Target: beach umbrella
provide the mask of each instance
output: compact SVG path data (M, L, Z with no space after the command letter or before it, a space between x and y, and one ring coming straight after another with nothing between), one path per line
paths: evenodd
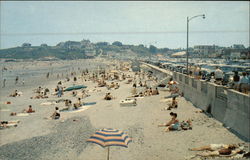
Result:
M69 91L76 90L84 88L87 88L87 86L81 85L76 85L78 86L74 86L66 88L64 91Z
M87 141L88 142L94 143L99 145L103 147L108 147L108 151L107 160L109 160L109 147L111 146L115 146L128 147L128 143L130 143L132 141L131 138L129 138L127 134L126 134L122 131L114 129L109 128L105 128L95 132Z

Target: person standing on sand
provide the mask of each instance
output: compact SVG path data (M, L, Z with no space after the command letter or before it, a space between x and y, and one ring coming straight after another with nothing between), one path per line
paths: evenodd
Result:
M3 80L3 84L2 88L4 88L6 83L6 79Z
M239 87L241 91L242 92L246 94L248 94L248 90L249 80L247 76L246 72L241 73L243 74L243 76L240 80L239 85Z
M217 66L215 71L214 74L215 79L217 84L221 84L222 81L224 76L223 73L223 71Z
M16 76L15 83L15 85L17 85L19 78L20 77Z
M49 77L49 71L46 76L47 80Z

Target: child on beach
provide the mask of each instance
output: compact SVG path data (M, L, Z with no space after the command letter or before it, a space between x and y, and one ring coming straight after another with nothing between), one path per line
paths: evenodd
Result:
M51 116L52 119L59 119L60 117L59 108L57 107L55 107L55 111Z
M106 100L111 100L112 98L111 94L110 93L106 93L105 97L103 98Z
M8 96L13 97L19 96L18 95L18 93L16 89L14 92L15 93L13 93Z
M78 98L77 102L75 103L74 104L74 108L77 109L83 105L82 101L81 103L81 98Z
M28 110L24 110L24 112L28 113L32 113L36 111L32 109L32 105L29 105L29 109Z

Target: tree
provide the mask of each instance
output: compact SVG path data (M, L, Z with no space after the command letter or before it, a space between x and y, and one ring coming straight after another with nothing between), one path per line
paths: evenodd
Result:
M157 48L155 46L151 45L150 45L149 49L150 53L156 53L157 52Z
M122 46L122 43L118 41L116 41L111 44L117 46Z
M96 45L100 47L104 46L108 46L110 44L107 42L97 42Z

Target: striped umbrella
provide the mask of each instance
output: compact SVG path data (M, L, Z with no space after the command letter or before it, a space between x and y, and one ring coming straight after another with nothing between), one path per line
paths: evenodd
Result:
M88 142L94 143L99 145L103 147L108 147L108 154L107 159L109 160L109 146L117 146L128 147L128 143L130 143L132 141L131 138L129 138L127 134L126 134L122 131L121 131L114 129L109 128L105 128L95 132L87 141Z

